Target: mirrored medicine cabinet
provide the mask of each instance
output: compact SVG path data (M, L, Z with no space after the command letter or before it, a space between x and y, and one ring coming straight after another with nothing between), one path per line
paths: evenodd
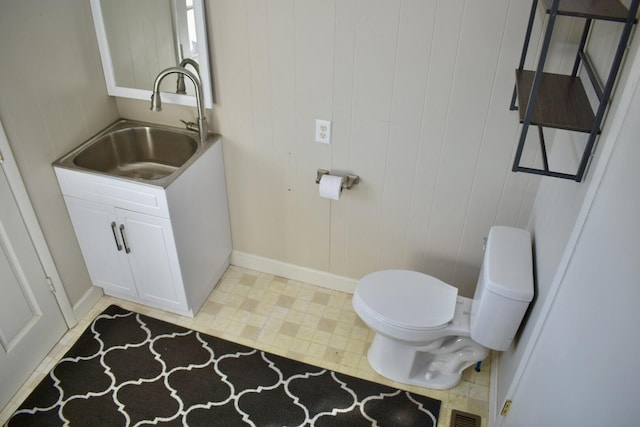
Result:
M155 77L164 69L177 66L185 59L194 60L198 65L205 107L213 108L212 84L210 72L205 14L203 0L90 0L93 17L108 94L112 96L145 100L150 100ZM176 79L165 79L161 86L163 102L192 106L197 106L192 83L187 79L187 94L176 94ZM187 70L194 71L191 65L186 65Z

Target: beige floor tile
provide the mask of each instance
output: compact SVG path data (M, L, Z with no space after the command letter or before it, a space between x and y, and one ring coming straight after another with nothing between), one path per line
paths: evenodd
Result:
M216 336L304 362L433 397L442 401L439 426L448 426L452 408L477 413L483 417L483 426L487 426L490 373L490 357L486 360L480 373L470 368L464 373L462 383L452 390L431 390L396 383L381 376L372 370L367 361L366 354L374 334L356 315L351 304L351 295L238 267L230 266L196 317L192 319L110 297L104 296L78 324L63 337L12 400L0 414L0 424L4 422L76 340L94 317L111 304L198 330Z

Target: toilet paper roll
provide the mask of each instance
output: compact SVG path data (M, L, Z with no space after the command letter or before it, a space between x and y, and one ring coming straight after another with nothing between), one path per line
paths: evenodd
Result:
M339 200L342 188L343 177L330 175L323 175L320 180L319 187L319 193L321 197L330 199L335 200Z

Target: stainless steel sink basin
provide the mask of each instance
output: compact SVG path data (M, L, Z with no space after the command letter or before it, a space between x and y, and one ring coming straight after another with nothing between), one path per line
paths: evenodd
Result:
M181 171L194 157L203 144L199 140L199 134L185 130L126 120L120 120L69 153L54 162L53 166L78 169L165 186L169 183L167 178Z
M198 141L189 135L163 129L142 126L113 131L101 137L74 157L73 161L75 165L88 169L115 175L151 180L167 176L171 174L187 161L197 151Z

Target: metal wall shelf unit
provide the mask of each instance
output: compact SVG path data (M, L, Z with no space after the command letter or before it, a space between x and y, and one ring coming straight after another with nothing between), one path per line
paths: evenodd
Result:
M523 172L574 180L578 183L582 180L594 148L616 79L619 72L637 14L640 0L631 0L629 8L625 7L619 0L541 0L544 8L549 17L537 66L535 71L525 70L524 67L539 0L533 0L530 16L519 66L516 72L516 83L510 109L519 111L522 128L512 170L516 172ZM545 61L548 53L557 16L579 17L584 19L584 26L571 76L544 72ZM577 171L575 175L550 170L543 130L544 127L587 133L588 137ZM605 80L600 79L586 50L593 20L605 20L622 23L623 27L609 73ZM520 166L524 146L530 126L537 126L541 150L543 169ZM582 66L598 99L597 107L594 111L588 98L582 80L577 74Z

